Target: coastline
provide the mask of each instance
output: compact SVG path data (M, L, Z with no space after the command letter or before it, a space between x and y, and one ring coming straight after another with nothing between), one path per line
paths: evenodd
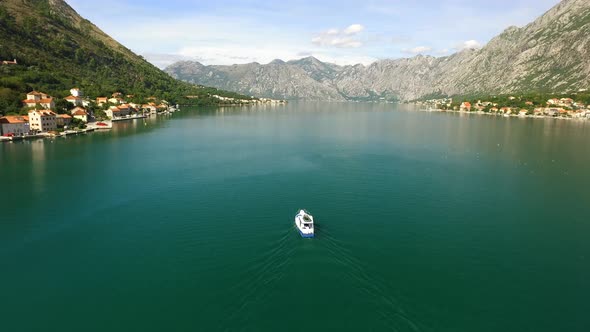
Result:
M449 113L453 113L473 115L483 115L508 118L533 119L548 119L571 120L588 121L590 119L586 117L569 117L559 116L537 115L530 115L508 114L496 113L492 112L474 111L453 110L433 109L419 109L418 112L432 112Z

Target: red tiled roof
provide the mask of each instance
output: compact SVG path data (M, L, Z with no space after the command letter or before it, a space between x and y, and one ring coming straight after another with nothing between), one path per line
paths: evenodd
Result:
M50 110L41 110L37 111L32 111L28 114L32 113L36 113L40 115L41 116L55 116L56 114Z
M22 102L26 104L46 104L51 103L53 102L53 98L47 98L45 99L41 99L37 101L32 99L23 100Z
M6 116L0 118L0 123L11 124L15 124L24 123L28 122L28 118L26 121L23 116Z

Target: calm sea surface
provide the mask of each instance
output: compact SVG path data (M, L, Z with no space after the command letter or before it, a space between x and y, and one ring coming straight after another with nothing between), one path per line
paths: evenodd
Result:
M310 331L590 331L590 122L522 119L409 111L393 105L292 103L284 107L185 110L170 117L116 124L112 131L64 139L0 144L0 331ZM303 207L317 218L317 238L302 240L293 225L294 214Z

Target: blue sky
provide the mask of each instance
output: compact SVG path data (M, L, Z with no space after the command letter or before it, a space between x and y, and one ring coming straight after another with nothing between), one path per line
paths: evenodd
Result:
M169 0L165 2L152 0L105 0L101 1L67 0L71 6L114 38L159 67L163 67L181 59L192 59L207 64L229 64L254 62L267 63L276 58L289 60L312 55L322 60L341 64L370 63L378 59L408 57L420 54L439 56L447 55L467 47L479 47L511 25L524 26L558 3L558 0L419 0L311 1L307 0L263 1L244 0L198 1Z

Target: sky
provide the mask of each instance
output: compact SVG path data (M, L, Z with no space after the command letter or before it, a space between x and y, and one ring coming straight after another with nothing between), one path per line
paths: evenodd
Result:
M511 25L524 26L557 4L559 0L373 0L356 1L286 0L281 1L225 0L190 1L180 0L104 0L98 1L66 0L76 11L121 43L157 66L163 68L179 60L195 60L207 65L220 64L224 65L254 62L267 63L275 59L289 60L312 56L324 61L340 64L369 64L380 59L410 57L420 54L444 57L465 48L479 48Z

